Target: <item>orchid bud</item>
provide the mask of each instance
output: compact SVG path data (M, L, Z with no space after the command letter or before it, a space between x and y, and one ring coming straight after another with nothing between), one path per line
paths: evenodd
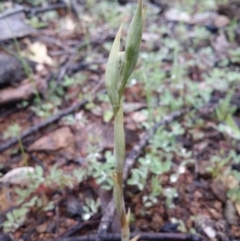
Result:
M144 5L143 7L142 0L139 0L138 3L137 8L133 17L128 33L125 50L125 61L121 83L119 93L121 96L123 92L128 80L134 69L136 65L138 58L140 45L142 37L143 26L145 21L145 11L146 9Z
M122 69L123 67L121 63L122 61L121 52L119 51L120 47L120 43L121 35L122 25L121 25L116 36L114 41L110 52L106 69L105 78L105 83L108 95L113 108L117 112L119 105L120 100L119 95L119 85L120 85Z

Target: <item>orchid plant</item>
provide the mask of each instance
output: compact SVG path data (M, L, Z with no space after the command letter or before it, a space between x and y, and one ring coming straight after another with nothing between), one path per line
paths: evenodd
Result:
M142 37L142 33L145 20L145 16L146 8L143 4L142 0L138 0L138 4L128 31L125 48L125 51L120 51L120 45L122 25L120 27L117 33L110 52L106 69L105 78L105 83L108 95L113 109L114 119L114 153L116 164L115 172L113 173L114 189L113 193L117 214L119 218L121 226L121 237L122 241L129 241L130 239L129 221L130 217L130 211L126 212L123 194L123 173L125 158L125 138L123 122L123 93L129 78L135 68L138 58L140 45ZM138 235L131 240L133 241L138 239Z

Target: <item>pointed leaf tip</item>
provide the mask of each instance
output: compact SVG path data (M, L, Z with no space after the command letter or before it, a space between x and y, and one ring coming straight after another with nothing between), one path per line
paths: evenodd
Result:
M127 37L125 51L125 62L123 72L123 76L121 82L120 90L119 91L119 92L121 96L123 92L128 80L134 69L136 65L138 58L140 45L142 37L142 34L145 17L145 8L142 3L144 1L140 0L138 2L138 3L137 7L130 25Z
M115 38L110 52L106 69L105 78L105 83L107 90L108 95L113 108L117 108L119 105L120 98L119 97L118 90L118 86L119 86L121 70L119 66L119 61L120 43L122 27L122 23L117 33Z

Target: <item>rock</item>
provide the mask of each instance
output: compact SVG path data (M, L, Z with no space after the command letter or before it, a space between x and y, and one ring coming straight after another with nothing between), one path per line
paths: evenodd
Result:
M236 211L234 205L230 199L228 199L225 206L224 211L224 215L228 224L232 224L231 225L236 223Z
M169 21L174 21L181 22L190 23L191 19L190 15L186 12L183 12L173 8L166 11L165 16L165 18Z
M39 233L43 233L46 232L48 225L48 223L46 222L42 224L41 224L36 227L36 231Z
M196 171L198 175L204 178L210 178L211 176L210 170L209 172L208 169L210 165L211 165L209 161L201 160L200 160L196 162Z
M6 53L0 53L0 89L4 84L4 86L15 85L27 77L27 74L25 70L21 61L17 58L13 56L5 54ZM35 71L36 63L32 61L28 60L24 58L24 62L25 60L27 64L31 71Z
M179 227L180 223L176 223L168 222L164 224L159 230L159 232L167 232L165 233L174 232L179 232L178 229L178 225Z
M217 16L214 20L214 25L218 28L222 28L226 27L229 23L230 21L228 17L223 15L221 15Z
M77 217L81 218L83 213L83 210L82 205L79 201L78 199L73 196L69 196L67 200L67 205L66 209L68 214L72 217Z
M19 86L15 87L7 87L1 90L1 87L0 90L0 106L10 103L18 102L22 100L27 100L31 98L36 92L36 88L39 93L45 93L43 92L47 89L47 85L46 80L39 79L37 80L36 81L34 86L30 80L27 82L21 83Z
M74 135L71 132L69 127L62 127L52 132L36 141L31 145L29 146L28 150L31 151L57 151L57 150L66 148L70 146L75 143Z
M210 212L212 217L216 220L217 220L221 219L222 215L221 217L221 213L219 213L216 209L210 208L209 211Z
M210 184L210 187L215 196L223 203L225 203L227 200L227 190L221 181L216 180L214 181Z
M228 57L229 53L229 49L231 46L225 34L223 33L219 34L215 39L211 39L211 44L214 49L220 57L220 58L224 59Z
M24 14L24 10L22 6L18 5L17 4L14 8L5 10L4 12L0 14L0 40L6 40L15 38L24 37L28 35L33 35L31 34L37 33L37 31L29 25L24 22L26 22L26 18Z
M203 231L211 240L215 240L216 234L217 234L215 228L215 221L211 219L210 218L209 216L201 214L198 214L195 220L195 226L197 230L199 229Z
M19 167L13 169L4 175L0 179L0 183L8 183L14 185L25 185L29 184L32 179L31 174L31 173L34 174L35 170L33 167Z
M203 13L197 13L192 16L191 22L192 24L205 25L210 25L217 16L217 14L213 12L207 12Z

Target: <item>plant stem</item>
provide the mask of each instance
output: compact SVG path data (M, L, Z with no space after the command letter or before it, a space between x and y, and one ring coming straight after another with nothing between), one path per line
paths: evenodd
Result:
M123 171L125 159L125 136L123 122L123 111L122 100L121 98L119 109L117 113L115 114L114 119L114 152L116 163L116 170L114 174L114 198L118 216L120 220L121 226L121 233L122 241L129 241L130 236L129 225L129 215L126 215L125 205L123 195Z
M125 136L123 122L123 114L122 99L120 102L120 106L118 112L115 114L114 119L114 152L116 163L116 172L118 173L122 173L123 171L125 159Z

